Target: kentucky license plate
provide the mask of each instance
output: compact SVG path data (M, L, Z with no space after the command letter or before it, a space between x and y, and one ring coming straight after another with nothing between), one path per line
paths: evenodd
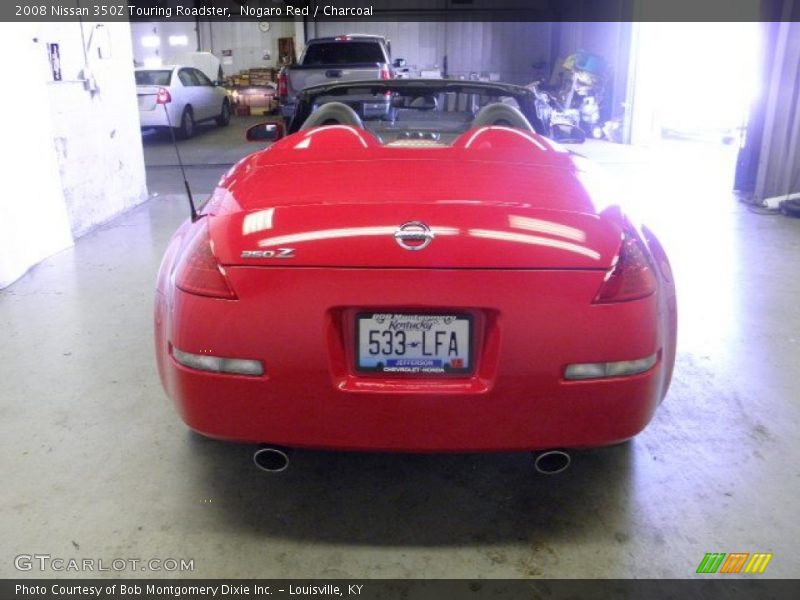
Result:
M471 317L466 315L399 314L378 313L362 313L357 316L356 336L357 342L357 370L391 374L466 374L472 372L471 335Z

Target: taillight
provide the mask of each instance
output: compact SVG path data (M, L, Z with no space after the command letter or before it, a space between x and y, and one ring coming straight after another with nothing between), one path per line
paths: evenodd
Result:
M624 232L621 247L615 264L607 274L603 283L594 300L595 303L611 303L628 301L646 297L655 292L657 283L653 270L646 255L646 251L638 237L632 233Z
M212 243L208 231L206 222L199 225L198 230L188 244L180 259L175 272L175 283L178 288L188 293L216 298L231 299L237 299L236 295L228 281L223 267L219 265L214 255Z
M664 280L670 284L673 280L673 276L670 264L662 245L652 232L646 227L642 227L642 232L658 268Z
M171 102L171 95L169 91L164 87L159 88L157 93L156 100L157 104L167 104Z
M386 67L385 65L381 68L380 75L380 79L385 80L391 79L392 78L390 70L387 65Z
M278 76L278 80L277 93L279 97L284 97L284 98L288 96L288 83L287 76L285 71L281 71Z

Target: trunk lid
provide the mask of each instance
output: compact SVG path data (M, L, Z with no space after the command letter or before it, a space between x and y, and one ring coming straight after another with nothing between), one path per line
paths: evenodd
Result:
M621 230L616 224L595 214L485 202L440 202L431 203L413 202L288 205L210 217L210 229L217 258L224 265L368 268L609 269L620 246Z
M154 110L158 103L156 103L159 86L136 86L138 105L139 111L145 111Z

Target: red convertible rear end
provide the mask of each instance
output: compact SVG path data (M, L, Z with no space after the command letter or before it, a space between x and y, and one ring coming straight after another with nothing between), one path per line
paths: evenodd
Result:
M601 212L584 184L588 177L570 156L540 136L497 127L468 132L448 147L415 148L382 146L368 133L345 127L327 127L293 135L242 162L225 177L198 222L185 224L170 244L159 278L156 306L156 345L161 379L187 425L203 434L221 439L300 447L431 452L521 450L597 446L623 441L643 430L667 390L675 351L674 291L665 257L654 238L642 235L614 208Z
M353 84L324 86L303 93L288 137L241 161L225 175L198 219L185 223L170 243L159 274L155 308L157 361L163 384L183 419L193 430L220 439L290 447L430 452L568 449L617 443L633 437L647 425L666 392L674 364L676 329L675 292L667 258L651 232L636 227L599 190L594 173L586 164L532 129L529 118L537 122L537 97L528 89L498 84L408 81ZM352 98L366 95L392 99L392 118L369 121ZM566 467L568 456L553 452L548 473ZM285 456L277 452L277 466L260 465L275 471L285 467Z

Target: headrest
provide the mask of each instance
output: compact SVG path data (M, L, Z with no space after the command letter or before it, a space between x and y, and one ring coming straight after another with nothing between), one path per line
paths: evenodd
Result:
M328 125L305 130L284 138L275 143L267 150L267 154L286 151L305 151L310 149L321 152L341 153L343 151L353 150L357 151L379 146L380 144L376 137L366 130L347 125Z
M532 132L535 130L520 110L513 106L502 103L493 103L485 106L478 112L472 124L473 128L495 125L514 128Z
M305 121L300 128L301 131L316 127L331 125L347 125L363 129L363 124L357 113L349 106L343 103L337 102L330 102L325 104L312 113Z
M493 126L485 126L478 128L473 128L464 133L453 143L453 147L480 150L490 150L496 153L508 152L514 154L523 156L532 152L538 154L549 151L564 151L549 140L535 133L507 127Z

